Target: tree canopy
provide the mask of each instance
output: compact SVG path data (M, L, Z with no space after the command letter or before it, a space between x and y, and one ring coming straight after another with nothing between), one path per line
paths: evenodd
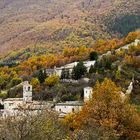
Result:
M73 116L73 122L71 118L70 120L71 124L70 126L75 129L79 130L83 130L87 133L93 138L94 128L98 129L98 133L100 130L100 133L99 138L103 137L103 134L107 133L107 137L111 137L125 139L139 139L140 137L140 116L133 105L130 104L128 99L122 100L121 93L120 95L121 88L116 86L114 82L113 83L110 79L106 79L101 83L97 82L97 83L93 90L93 96L91 100L85 104L85 105L81 111L77 115ZM93 132L89 131L93 130Z
M72 74L72 78L76 80L80 79L84 74L85 76L85 74L87 71L86 67L85 67L83 62L82 61L78 63L73 69Z

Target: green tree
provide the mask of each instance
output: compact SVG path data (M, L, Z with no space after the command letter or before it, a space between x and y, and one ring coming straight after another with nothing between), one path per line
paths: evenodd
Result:
M0 77L0 91L3 89L5 82L4 78Z
M89 74L91 74L95 72L96 72L96 71L93 65L92 64L89 70Z
M121 78L121 74L120 70L117 70L115 75L115 79L118 80L122 79Z
M85 76L85 74L87 71L87 69L82 61L78 63L77 66L74 67L72 71L72 78L76 80L80 79L84 74Z
M10 83L9 86L10 87L16 86L17 85L21 83L22 81L22 79L20 78L13 78Z
M45 70L40 70L37 77L40 82L40 83L44 83L46 78L47 78L47 75Z
M98 59L98 55L97 52L91 52L90 55L90 60L97 60Z
M69 79L70 77L69 70L64 68L65 69L62 69L61 75L61 79Z

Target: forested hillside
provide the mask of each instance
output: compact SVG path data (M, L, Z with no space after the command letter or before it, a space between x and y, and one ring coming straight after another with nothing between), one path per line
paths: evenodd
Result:
M59 52L65 47L78 47L82 46L91 47L93 46L96 39L103 38L109 38L113 36L123 37L129 32L139 28L140 24L140 18L139 10L140 4L139 0L91 0L29 0L1 0L0 5L0 55L6 54L12 50L15 50L27 47L37 47L43 46L48 51Z
M0 0L0 140L92 140L140 140L140 0Z

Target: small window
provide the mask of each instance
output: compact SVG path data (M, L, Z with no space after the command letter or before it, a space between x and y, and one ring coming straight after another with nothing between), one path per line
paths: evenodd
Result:
M28 91L30 91L30 87L28 87Z
M9 103L9 106L12 106L13 104L14 103Z
M59 109L59 112L61 112L61 109Z

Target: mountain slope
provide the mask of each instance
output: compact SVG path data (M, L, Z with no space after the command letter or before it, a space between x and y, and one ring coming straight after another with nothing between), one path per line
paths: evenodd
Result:
M62 1L54 0L21 0L23 1L15 0L4 0L0 2L0 55L1 55L15 49L24 48L28 46L43 45L49 50L57 51L61 50L64 46L68 46L72 47L84 45L88 47L92 46L95 39L102 38L108 38L116 34L123 36L129 32L139 28L140 24L139 11L140 11L139 7L140 5L139 0L119 0L82 0L60 0ZM129 28L129 23L133 18L133 23ZM127 20L128 25L126 28L125 24Z

